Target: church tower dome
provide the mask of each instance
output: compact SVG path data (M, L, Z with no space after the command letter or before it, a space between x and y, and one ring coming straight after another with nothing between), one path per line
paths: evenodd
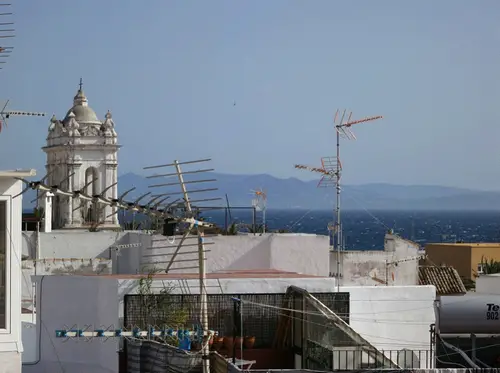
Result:
M82 88L82 80L80 79L79 89L73 100L73 106L66 114L63 120L58 120L55 115L51 118L48 131L47 144L43 149L47 157L46 169L48 176L47 185L59 185L62 189L72 192L78 190L89 196L97 195L103 193L103 198L114 199L118 197L117 176L118 159L117 154L120 147L117 141L117 134L111 112L107 112L103 121L99 120L95 112L88 105L88 100ZM87 201L57 195L52 202L53 216L52 227L57 228L89 228L95 224L103 229L110 228L114 229L119 227L118 218L115 207L105 206L98 208Z
M81 124L91 124L100 125L101 123L98 118L95 112L88 104L88 100L83 90L83 82L80 78L79 89L73 100L73 106L68 111L63 121L64 124L68 121L70 113L73 113L76 121Z

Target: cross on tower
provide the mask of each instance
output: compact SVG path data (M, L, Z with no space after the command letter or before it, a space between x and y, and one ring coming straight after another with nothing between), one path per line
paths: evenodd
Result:
M83 80L84 79L80 78L79 86L79 90L82 91L83 81Z

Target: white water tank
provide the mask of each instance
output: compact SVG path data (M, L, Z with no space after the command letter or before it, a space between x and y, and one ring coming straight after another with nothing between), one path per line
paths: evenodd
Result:
M440 334L500 334L500 295L469 293L462 296L442 296L440 302L438 314L438 326Z

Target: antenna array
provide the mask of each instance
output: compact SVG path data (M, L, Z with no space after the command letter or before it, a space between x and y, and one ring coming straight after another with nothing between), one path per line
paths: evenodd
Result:
M15 111L11 111L7 110L7 107L9 103L8 99L3 107L0 111L0 133L1 131L3 126L7 126L7 121L10 117L17 116L44 116L47 114L40 112L35 112ZM1 48L0 46L0 58L1 56Z
M12 198L16 198L30 190L42 191L41 195L50 193L56 195L68 197L74 200L87 201L98 207L109 206L115 209L111 215L116 213L120 210L140 212L148 216L166 219L170 219L176 222L181 222L190 224L200 227L211 227L214 225L198 220L191 216L175 216L167 206L163 207L159 202L153 203L150 201L144 205L139 203L142 197L132 202L124 200L125 196L136 188L128 190L117 198L109 198L106 194L116 183L106 187L101 193L94 195L85 194L85 186L81 189L70 192L61 188L62 183L70 180L73 174L68 175L59 185L47 185L46 182L52 172L48 172L42 179L33 181L22 178L15 178L24 182L26 186L20 193ZM97 221L96 225L102 224L104 221ZM95 181L95 179L86 185Z
M189 225L182 236L177 246L172 253L168 253L171 257L167 264L165 271L167 273L172 270L181 270L199 268L200 313L200 319L202 330L208 330L208 317L205 262L206 246L204 229L206 225L194 223L199 220L187 221L187 219L194 219L198 217L197 208L193 205L207 202L219 200L223 198L205 198L191 199L189 194L216 191L218 188L201 188L188 191L188 186L193 185L215 182L217 180L211 177L199 178L192 175L199 175L213 172L214 168L206 168L189 171L183 171L180 166L203 163L211 161L211 159L199 159L199 160L180 162L176 160L172 163L162 165L145 167L144 169L148 170L162 168L173 168L172 172L148 176L147 179L160 178L176 178L176 181L169 182L150 185L149 188L173 187L176 186L180 187L180 191L174 192L157 194L151 196L154 198L173 195L179 195L182 197L174 201L177 205L173 206ZM208 344L205 344L202 349L203 373L210 373L209 352ZM197 244L183 244L187 239L194 228L196 228L197 238ZM192 262L197 261L197 266L193 266L173 268L173 264L177 262ZM180 255L197 254L198 254L198 259L176 259ZM181 252L181 248L185 246L198 246L198 251L193 251ZM173 223L172 221L167 221L166 224Z
M321 159L322 167L312 167L298 164L294 165L296 169L302 169L321 174L322 176L320 181L317 187L328 187L335 186L336 190L335 222L328 225L328 228L332 237L331 244L337 254L337 270L333 277L337 277L337 291L340 291L340 282L343 275L340 253L343 249L340 201L341 188L340 184L342 169L342 164L340 158L340 137L349 140L356 140L356 137L350 128L354 125L384 118L380 116L367 117L359 120L351 120L352 112L349 112L346 118L347 111L344 109L341 116L339 117L340 111L337 109L334 119L334 124L336 132L336 148L337 152L335 157L324 157Z
M216 335L216 331L204 330L196 326L190 329L183 329L173 328L166 326L156 326L152 325L148 326L146 330L141 330L141 328L136 326L131 326L127 328L116 328L115 325L103 326L96 328L89 324L82 327L75 325L69 327L65 324L62 329L55 330L55 337L64 339L63 343L69 340L82 340L86 342L90 341L96 338L100 339L104 342L110 339L122 338L126 339L139 338L145 338L150 339L157 338L164 339L173 337L182 340L186 338L196 341L200 341L207 337L209 339Z
M0 6L0 64L7 63L3 59L8 58L13 49L12 45L8 45L7 40L15 37L14 32L14 21L13 23L11 17L13 14L10 8L11 4L2 3Z
M267 197L267 193L261 188L255 190L251 190L251 194L255 197L252 200L252 205L256 212L257 211L261 211L262 213L263 218L262 229L262 233L265 233L266 229L266 217Z

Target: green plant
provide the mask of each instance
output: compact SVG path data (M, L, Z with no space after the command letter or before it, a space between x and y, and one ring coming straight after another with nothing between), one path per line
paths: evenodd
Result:
M227 229L225 233L225 235L237 235L238 233L238 226L234 221Z
M260 224L255 226L251 225L248 225L247 228L249 233L253 233L255 234L260 233L264 233L264 229L265 227L265 232L268 232L267 226L264 225L264 224Z
M170 284L167 284L162 281L162 286L159 292L154 290L152 287L155 275L162 270L152 266L148 271L147 275L138 279L138 288L137 292L140 297L140 314L141 324L136 326L142 329L148 328L150 326L167 326L171 328L181 328L185 327L189 316L188 312L175 303L171 294L175 287ZM177 345L178 341L174 338L170 338L167 342L173 345Z
M476 284L474 280L465 277L461 277L463 283L467 291L475 290Z
M42 218L44 215L44 208L42 207L35 207L34 210L34 214L36 218Z
M491 274L500 273L500 262L492 259L488 260L484 255L481 259L481 263L482 270L484 274Z

